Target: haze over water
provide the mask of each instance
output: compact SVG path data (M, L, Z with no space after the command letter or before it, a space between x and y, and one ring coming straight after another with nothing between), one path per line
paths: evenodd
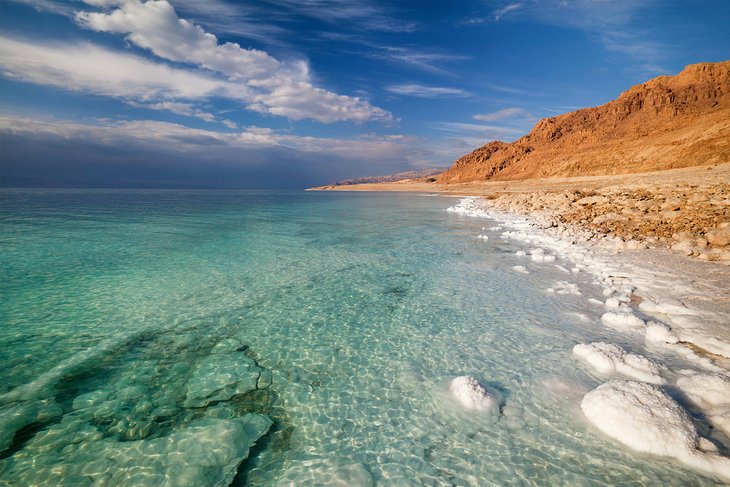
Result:
M490 228L498 223L447 213L451 198L406 195L241 191L4 190L0 194L0 301L0 444L7 445L0 461L0 485L78 485L159 484L185 474L199 485L235 484L272 485L286 480L300 486L338 477L358 485L524 485L710 485L714 482L667 460L638 456L600 436L586 424L579 410L580 398L602 381L570 355L574 344L609 339L629 350L641 348L639 340L599 325L602 309L586 310L585 298L603 296L586 273L572 278L584 295L557 295L544 291L566 276L551 264L531 264L529 277L511 269L526 262L514 254L520 248ZM502 393L505 401L497 418L463 410L447 393L450 379L469 374ZM185 437L231 450L207 457L174 453L192 451ZM139 451L152 455L158 448L168 456L141 469ZM257 445L250 452L233 450L259 434ZM253 374L249 385L230 379L232 372ZM674 355L661 362L681 368Z

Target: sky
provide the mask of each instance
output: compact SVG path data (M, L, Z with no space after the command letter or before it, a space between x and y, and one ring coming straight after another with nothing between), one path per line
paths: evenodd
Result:
M0 0L0 187L90 187L294 189L329 183L340 179L450 166L455 159L492 140L512 141L526 134L539 119L606 103L631 86L659 75L677 73L689 63L730 60L730 0L423 0L419 1L333 0Z

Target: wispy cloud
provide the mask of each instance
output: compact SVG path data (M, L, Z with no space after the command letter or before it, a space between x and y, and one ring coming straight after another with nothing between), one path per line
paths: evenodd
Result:
M131 101L127 102L133 107L154 110L160 110L169 111L176 114L185 116L198 118L207 122L217 122L217 117L213 114L202 110L189 103L185 103L168 101L146 104Z
M524 5L524 3L521 2L517 3L512 3L498 9L493 12L493 17L495 21L499 21L503 16L511 12L521 9Z
M394 156L403 157L407 149L402 142L413 142L412 138L397 136L378 136L371 134L367 136L348 139L304 136L290 134L263 127L250 126L236 132L222 132L193 128L180 124L149 120L121 121L110 121L97 124L82 123L64 120L42 120L13 116L0 116L0 131L17 135L26 134L52 136L69 139L93 140L106 144L114 145L132 142L150 146L164 146L174 152L197 150L209 150L211 146L241 149L256 147L282 147L306 152L336 154L351 159L369 159L380 156Z
M387 32L413 32L417 27L417 23L410 21L404 21L374 2L366 0L341 1L337 0L276 0L272 2L278 7L285 7L295 16L313 18L326 23L335 24L346 22L357 30Z
M521 108L513 107L499 110L494 112L474 115L472 119L479 121L491 122L504 119L523 118L532 118L529 112Z
M471 92L456 88L429 86L413 83L415 84L401 84L391 85L385 88L385 90L391 93L408 96L424 98L437 98L460 97L467 97L471 96Z
M219 35L224 34L255 40L267 45L288 45L285 39L291 34L285 28L270 22L267 18L267 11L248 2L241 2L231 3L220 0L206 0L202 2L198 0L170 0L175 8L183 13L185 17L205 27Z

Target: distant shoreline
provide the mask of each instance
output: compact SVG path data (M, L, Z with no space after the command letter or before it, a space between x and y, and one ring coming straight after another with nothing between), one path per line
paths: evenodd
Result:
M433 193L451 196L476 196L486 199L493 208L518 214L529 214L555 226L576 227L583 231L585 239L608 239L622 244L626 248L672 248L676 251L705 260L730 264L730 163L711 165L644 173L505 181L489 181L444 185L422 180L406 180L390 183L376 183L342 186L323 186L309 189L315 191L351 191Z

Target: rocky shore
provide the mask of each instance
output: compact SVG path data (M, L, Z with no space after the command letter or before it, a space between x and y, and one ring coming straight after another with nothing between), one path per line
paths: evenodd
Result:
M568 231L567 226L578 226L570 231L588 240L597 238L610 240L626 248L666 247L703 260L725 262L730 264L730 184L718 181L701 184L659 184L638 188L620 185L591 190L538 191L530 193L518 193L494 195L489 200L491 205L501 210L538 217L549 226L564 228Z

